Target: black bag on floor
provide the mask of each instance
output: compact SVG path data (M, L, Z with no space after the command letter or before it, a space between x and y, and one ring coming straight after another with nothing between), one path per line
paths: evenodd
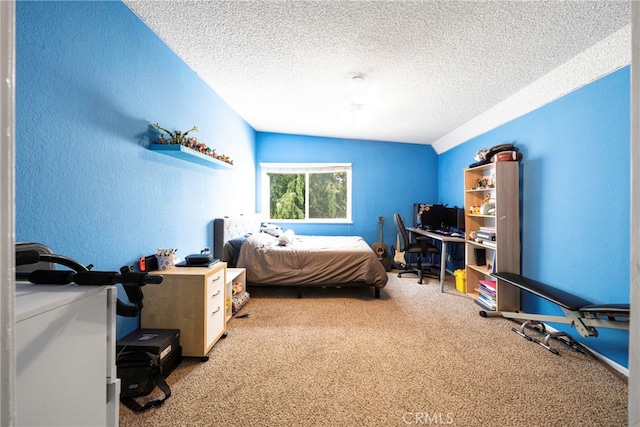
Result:
M118 354L117 363L117 374L121 381L121 390L120 399L122 403L132 410L138 412L144 411L153 407L162 405L171 395L171 390L161 372L158 362L158 356L144 351L129 351ZM157 386L164 394L163 398L152 400L141 406L134 398L149 395Z

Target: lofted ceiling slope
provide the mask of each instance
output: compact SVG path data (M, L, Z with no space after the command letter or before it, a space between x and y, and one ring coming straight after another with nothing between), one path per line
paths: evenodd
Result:
M434 145L437 152L442 152L487 129L476 126L471 131L460 132L466 125L577 57L587 49L630 27L629 1L340 1L168 1L124 0L128 7L135 13L220 96L255 129L259 131ZM613 60L596 56L597 74L602 74L624 65L626 55L630 58L630 41L618 36L622 53ZM547 101L575 88L553 88L553 94L545 94ZM575 83L579 85L598 77L592 73ZM580 74L585 67L571 68L571 74ZM538 90L530 90L527 96L536 98ZM500 117L493 120L506 121L514 117ZM605 53L612 49L609 44L603 46ZM507 108L506 116L518 109Z

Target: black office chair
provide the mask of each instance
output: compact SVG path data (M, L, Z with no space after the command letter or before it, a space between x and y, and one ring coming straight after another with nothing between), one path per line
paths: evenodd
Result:
M394 219L400 239L400 246L399 250L405 254L405 259L409 258L410 262L412 254L418 254L415 266L411 266L410 263L405 264L405 269L398 274L398 277L402 277L403 274L410 273L418 275L418 283L421 284L424 276L439 278L439 274L433 271L427 266L422 266L422 257L428 254L439 254L440 252L436 246L427 242L428 238L424 236L416 236L416 242L412 243L407 230L401 217L398 213L394 213Z

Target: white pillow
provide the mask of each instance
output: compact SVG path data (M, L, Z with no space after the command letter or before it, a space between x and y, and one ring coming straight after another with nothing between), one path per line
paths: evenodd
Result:
M261 231L271 235L275 237L280 237L280 236L283 232L282 228L281 227L274 224L268 223L263 223L261 226Z
M292 229L288 229L280 235L279 240L279 245L281 246L285 246L291 241L292 241L295 236L295 234L293 230Z

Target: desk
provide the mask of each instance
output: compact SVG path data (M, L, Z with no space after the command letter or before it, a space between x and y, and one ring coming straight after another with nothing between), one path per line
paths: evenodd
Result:
M465 243L465 239L461 237L454 236L437 233L420 229L421 228L407 227L407 230L413 233L428 237L432 239L442 241L442 246L440 260L440 284L441 292L444 292L444 283L446 272L446 268L447 246L448 243Z

